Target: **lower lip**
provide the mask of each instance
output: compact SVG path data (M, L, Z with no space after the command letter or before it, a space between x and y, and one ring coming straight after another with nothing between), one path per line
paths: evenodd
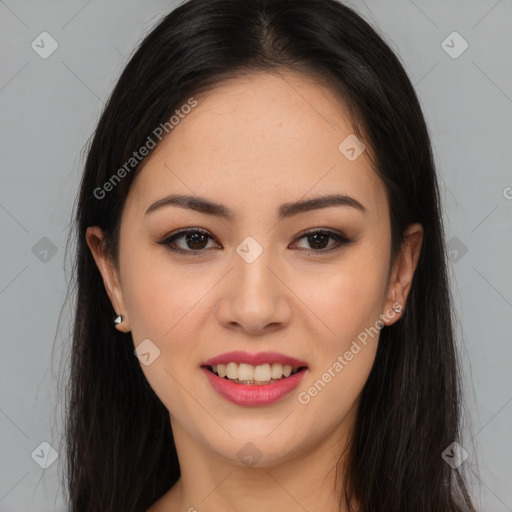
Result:
M276 402L282 399L297 387L306 373L307 369L302 369L295 374L274 383L263 385L252 385L238 384L230 381L215 374L203 366L202 369L209 381L212 387L225 399L237 405L253 407L268 405Z

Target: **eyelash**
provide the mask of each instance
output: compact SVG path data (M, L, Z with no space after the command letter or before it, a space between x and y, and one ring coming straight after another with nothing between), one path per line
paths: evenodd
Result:
M200 228L191 228L189 229L185 229L169 235L162 240L157 242L158 244L166 246L167 249L175 253L182 254L189 256L200 256L210 249L187 250L176 247L171 244L188 234L193 234L197 233L205 235L212 239L214 238L206 231ZM354 239L350 239L342 234L329 230L315 229L301 234L294 240L296 241L309 236L319 235L326 235L336 240L338 244L327 249L303 249L307 254L320 255L318 254L327 253L336 250L355 241Z

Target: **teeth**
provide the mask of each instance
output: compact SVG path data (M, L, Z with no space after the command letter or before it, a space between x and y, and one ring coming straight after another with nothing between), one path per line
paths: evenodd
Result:
M237 379L238 377L238 364L233 362L230 362L226 367L226 374L229 379Z
M271 365L271 375L272 379L280 379L283 374L283 367L281 364L277 363Z
M259 365L255 367L254 368L254 380L262 382L271 380L272 377L271 372L271 368L269 364L265 364L263 365ZM281 378L280 374L277 378Z
M254 376L254 367L248 364L242 363L241 362L238 366L238 373L236 377L234 378L237 378L242 381L244 381L253 380Z
M298 371L298 367L293 367L290 365L283 365L278 363L270 364L265 364L254 366L244 363L239 363L231 362L226 365L220 364L211 366L213 372L221 377L226 377L231 380L237 380L244 383L260 383L279 380L283 377L288 377Z

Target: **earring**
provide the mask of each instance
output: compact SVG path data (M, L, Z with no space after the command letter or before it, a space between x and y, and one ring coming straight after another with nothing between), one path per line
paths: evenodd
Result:
M113 321L115 325L120 325L124 320L124 316L120 314L116 316Z
M398 313L401 313L402 311L402 306L399 304L394 304L393 306L393 310Z

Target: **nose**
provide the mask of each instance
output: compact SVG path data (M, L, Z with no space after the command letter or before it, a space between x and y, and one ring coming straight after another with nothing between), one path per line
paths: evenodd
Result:
M254 261L249 263L235 253L234 260L234 268L228 275L222 290L222 296L217 312L219 321L224 327L253 335L261 335L281 329L289 324L291 316L291 307L288 287L283 284L282 279L278 278L279 272L273 268L277 265L269 257L269 251L265 251Z

